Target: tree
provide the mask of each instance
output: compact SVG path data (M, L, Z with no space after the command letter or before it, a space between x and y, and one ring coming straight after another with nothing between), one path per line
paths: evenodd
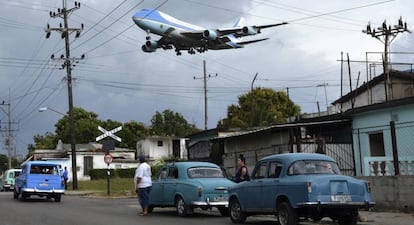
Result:
M239 105L230 105L228 108L227 117L219 122L218 127L225 128L242 128L260 126L266 126L279 123L285 123L289 117L296 116L300 113L300 107L291 101L285 92L277 91L267 88L256 88L244 95L239 96Z
M58 141L58 137L57 135L50 132L47 132L43 135L38 134L33 137L35 144L35 148L38 149L53 149L55 148Z
M139 123L135 121L131 121L124 123L122 133L120 134L123 138L125 145L131 148L135 149L136 147L137 141L141 138L145 137L149 134L149 130L147 128L143 123Z
M100 123L100 121L97 114L93 112L89 112L81 108L73 107L73 113L75 124L74 123L75 129L75 137L76 143L88 143L95 140L96 137L100 135L100 131L97 128ZM71 133L69 123L69 115L66 115L58 121L55 125L56 129L55 131L57 136L61 139L63 143L71 143Z
M171 136L184 137L195 132L199 132L195 125L188 123L182 115L171 110L167 109L161 113L157 111L151 120L150 133L156 135L164 135Z
M6 155L2 154L0 154L0 175L6 170L8 169L8 157Z

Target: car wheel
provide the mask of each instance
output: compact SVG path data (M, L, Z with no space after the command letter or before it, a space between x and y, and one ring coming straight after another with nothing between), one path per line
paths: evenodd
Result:
M246 214L242 212L240 203L239 202L237 199L232 199L229 205L230 217L233 223L244 223L246 220Z
M22 201L26 201L28 197L28 196L29 195L24 192L22 192L21 195L21 199Z
M148 209L148 213L152 213L154 209L154 206L153 205L149 205Z
M282 202L278 204L278 212L277 212L279 224L282 225L297 225L298 220L296 212L291 206L289 203L290 202Z
M56 202L60 202L61 200L61 195L56 195L54 198L55 203Z
M17 189L14 189L13 198L17 200L19 197L19 193L15 190Z
M338 224L341 225L357 225L358 221L358 212L357 210L353 210L348 214L344 216L339 217L338 220Z
M226 207L218 207L219 213L220 211L221 216L228 216L229 214L229 209Z
M176 199L176 212L178 216L182 216L182 217L186 216L186 215L191 213L191 211L192 211L190 207L186 205L182 197L180 196L179 195Z

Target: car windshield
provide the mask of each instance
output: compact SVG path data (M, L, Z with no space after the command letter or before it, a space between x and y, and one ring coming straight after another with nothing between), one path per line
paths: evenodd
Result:
M188 169L188 177L191 178L224 178L223 174L220 168L206 167L194 167Z
M289 168L288 171L288 175L310 174L340 174L340 171L336 163L331 161L317 160L302 160L294 162Z

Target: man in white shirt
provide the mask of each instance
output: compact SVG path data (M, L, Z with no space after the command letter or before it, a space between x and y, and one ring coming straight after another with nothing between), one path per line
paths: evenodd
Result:
M141 155L139 158L140 163L135 172L134 180L135 184L135 189L138 194L138 200L141 206L142 210L141 214L139 215L144 216L148 214L149 200L149 194L151 190L152 184L151 173L151 169L150 165L146 162L145 156Z

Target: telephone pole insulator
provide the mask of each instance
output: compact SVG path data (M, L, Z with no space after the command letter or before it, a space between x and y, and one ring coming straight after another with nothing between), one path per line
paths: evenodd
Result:
M385 95L387 101L393 99L392 92L392 86L389 75L390 70L389 53L390 44L396 37L400 33L407 32L411 33L407 26L407 22L403 22L402 17L400 17L398 21L398 25L391 26L387 24L385 20L380 27L376 28L372 28L370 23L367 24L366 30L362 30L362 32L375 38L381 41L384 45L384 58L383 56L384 64L384 73L386 76L386 81L385 79L386 85L385 84L386 91L385 89L386 97Z

